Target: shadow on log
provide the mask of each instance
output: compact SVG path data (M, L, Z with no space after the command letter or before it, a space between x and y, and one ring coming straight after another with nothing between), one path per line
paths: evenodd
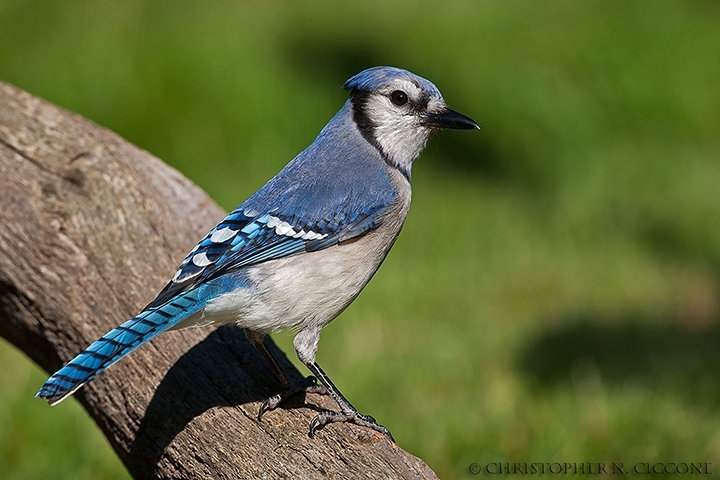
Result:
M0 312L0 334L51 373L101 335L139 311L164 285L186 253L225 214L208 196L178 172L104 128L6 84L0 83ZM352 425L333 423L311 439L307 436L308 423L315 414L313 405L337 409L333 400L313 395L266 414L261 424L255 420L261 402L280 388L272 373L238 328L225 327L218 329L194 329L165 333L108 370L74 394L105 434L134 478L203 478L224 479L259 478L437 478L424 463L377 433ZM300 378L300 374L268 339L289 377Z

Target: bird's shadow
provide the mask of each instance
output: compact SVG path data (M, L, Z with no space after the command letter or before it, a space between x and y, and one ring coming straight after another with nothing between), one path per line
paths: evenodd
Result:
M716 323L700 329L688 329L671 323L653 324L647 319L630 318L611 321L586 316L572 321L562 329L546 332L527 345L518 358L518 366L532 385L544 390L560 383L576 383L584 375L590 372L599 377L605 386L622 388L628 385L641 385L649 389L670 392L694 404L720 405L720 365L717 361L717 352L720 345L720 326Z
M282 388L265 361L246 338L242 330L234 327L221 327L213 332L183 355L168 371L155 391L137 430L130 451L131 456L148 458L143 464L157 465L166 449L177 435L194 419L212 408L233 406L262 401L279 392ZM266 338L266 344L290 380L299 380L303 378L286 356L271 340ZM301 402L302 397L298 396L283 403L282 408L314 407Z

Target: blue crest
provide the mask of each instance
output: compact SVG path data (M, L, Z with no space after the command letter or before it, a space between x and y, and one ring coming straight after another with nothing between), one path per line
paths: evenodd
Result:
M343 84L343 89L347 90L372 91L382 87L395 79L405 79L410 81L433 96L438 98L442 98L441 93L433 83L425 79L406 70L394 67L386 66L375 67L369 68L353 76Z

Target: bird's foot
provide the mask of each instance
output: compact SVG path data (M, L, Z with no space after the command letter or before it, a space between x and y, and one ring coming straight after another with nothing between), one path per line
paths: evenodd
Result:
M380 424L371 416L361 414L353 409L345 409L341 412L329 411L330 410L323 411L314 417L309 426L309 437L312 438L315 432L321 429L326 425L330 423L341 422L347 422L366 427L374 430L386 436L394 443L394 438L388 429Z
M263 415L268 411L273 410L276 408L288 399L299 393L313 393L323 395L328 395L329 392L325 386L317 384L315 377L310 376L299 382L290 382L288 386L279 393L265 400L260 407L257 419L261 421Z

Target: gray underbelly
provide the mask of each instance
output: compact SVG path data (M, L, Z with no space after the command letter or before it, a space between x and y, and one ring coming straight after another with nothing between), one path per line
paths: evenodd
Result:
M368 245L370 239L363 238L356 241L334 246L318 252L308 253L271 261L253 267L248 271L250 279L255 286L253 305L237 322L241 326L262 331L271 331L289 328L300 329L311 326L324 326L342 312L357 296L381 264L386 252L384 244Z

